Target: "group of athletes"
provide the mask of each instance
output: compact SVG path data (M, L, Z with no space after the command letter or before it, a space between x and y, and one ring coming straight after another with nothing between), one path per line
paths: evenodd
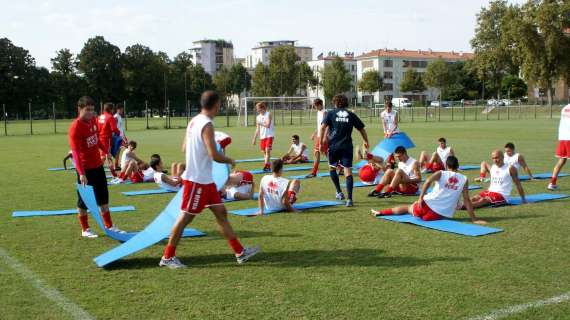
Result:
M348 107L348 99L343 95L336 95L332 101L335 109L325 110L322 100L315 99L313 105L317 113L317 127L311 136L314 142L312 171L306 178L316 178L322 154L328 158L330 178L334 186L337 200L346 200L346 206L353 207L353 161L354 151L352 133L355 128L363 139L363 150L358 148L358 158L367 161L357 169L360 181L373 187L368 196L386 198L398 194L419 196L418 200L409 206L371 211L375 215L391 215L408 213L427 221L453 217L457 209L466 209L473 222L480 224L486 223L476 218L474 208L508 203L514 185L525 204L525 193L518 177L519 168L524 169L532 179L532 174L523 156L516 152L513 143L507 143L503 151L496 149L491 154L491 164L482 161L479 181L490 181L490 188L470 198L467 177L459 172L459 162L454 150L447 143L446 138L440 138L434 153L422 152L418 160L411 157L403 146L397 147L387 159L371 154L365 124ZM218 191L212 176L212 162L225 163L235 167L236 161L225 154L225 150L232 141L228 135L215 131L213 120L220 110L221 98L215 91L205 91L201 97L201 112L188 123L182 148L185 155L185 163L172 163L170 175L166 175L160 155L154 154L148 165L134 153L136 142L126 140L120 120L110 121L114 118L106 104L102 115L96 117L92 98L83 97L78 100L78 116L69 129L69 141L79 183L92 186L106 228L123 233L113 224L109 211L107 181L103 165L105 161L114 173L115 166L111 154L113 133L120 137L125 148L121 158L121 172L116 178L122 180L127 178L144 181L152 179L162 187L174 191L182 190L182 202L179 215L173 227L159 265L171 268L186 267L176 256L176 249L185 227L207 207L211 210L222 233L239 263L243 263L260 251L259 247L243 247L228 220L223 200L245 200L254 198L255 184L251 172L236 170L231 173L225 185ZM258 200L259 215L269 211L296 211L293 205L301 188L300 180L290 180L283 177L283 165L308 161L307 146L300 141L299 135L293 135L291 149L282 157L271 162L271 152L275 134L273 117L263 102L256 104L257 113L255 133L251 141L254 146L260 138L259 146L264 158L263 171L269 173L260 180ZM556 177L570 155L570 104L562 110L556 155L559 159L548 187L551 191L556 189ZM400 134L397 114L388 101L381 115L385 140ZM83 237L97 237L89 228L86 207L78 193L78 211ZM344 175L346 182L346 197L342 190L339 175ZM433 173L420 188L422 173Z

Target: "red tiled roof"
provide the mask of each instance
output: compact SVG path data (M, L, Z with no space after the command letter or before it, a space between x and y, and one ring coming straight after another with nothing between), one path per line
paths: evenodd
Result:
M362 59L376 57L387 57L410 58L430 58L435 59L439 58L451 60L467 60L473 58L474 54L472 53L450 52L442 52L427 50L400 50L380 49L367 52L355 58L358 59Z

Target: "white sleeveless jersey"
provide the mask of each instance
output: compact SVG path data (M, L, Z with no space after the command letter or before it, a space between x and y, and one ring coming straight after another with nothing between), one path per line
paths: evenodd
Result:
M264 124L265 123L269 120L270 112L266 111L266 112L262 114L258 114L256 118L256 121L259 126L260 130L259 135L260 139L271 138L269 137L274 137L274 122L272 119L269 128L265 127Z
M229 200L236 200L234 196L238 193L243 194L247 194L251 191L252 187L252 184L241 184L243 185L233 186L226 188L226 199Z
M327 110L326 109L322 109L324 110L317 111L317 137L320 137L320 128L322 124L322 122L326 114Z
M518 170L520 169L519 158L519 153L516 153L511 156L508 156L505 152L504 157L504 162L509 165L514 167Z
M385 109L381 114L381 117L385 127L385 133L386 133L393 130L394 134L399 132L398 128L396 124L397 115L397 111L393 110L391 112L387 112Z
M170 185L164 182L162 179L165 174L161 172L155 172L154 175L154 179L155 183L159 185L161 188L172 191L178 191L180 188L180 186L176 187Z
M398 164L398 168L404 171L404 172L410 179L414 179L418 178L414 170L414 165L416 162L415 158L409 157L407 161L405 163L403 162L399 162Z
M510 174L509 165L505 163L502 167L498 167L497 165L493 164L490 171L490 184L489 191L501 194L507 201L512 191L513 185L512 178Z
M208 154L207 149L202 137L202 133L203 129L207 124L212 123L212 119L204 115L200 114L192 119L189 123L186 132L186 169L182 176L183 179L196 183L203 184L209 184L214 183L212 176L212 163L213 161Z
M568 104L562 109L559 127L559 140L563 141L564 140L570 140L570 104Z
M122 170L123 169L126 168L127 164L128 161L133 160L134 160L131 156L131 151L127 148L121 155L120 165Z
M288 179L281 177L275 177L272 175L267 175L262 178L260 183L260 187L263 192L264 202L266 210L280 210L284 209L282 202L283 197L286 192L289 181Z
M291 147L295 155L296 156L297 156L301 154L306 157L308 158L308 154L306 146L304 143L299 143L298 145L292 144ZM302 150L303 146L305 146L305 150L303 152Z
M466 176L462 175L462 174L450 171L441 171L441 176L439 180L435 182L435 184L432 190L424 196L424 200L426 203L432 210L441 215L448 218L452 218L456 210L458 202L462 193L464 187L467 180Z
M120 136L123 137L125 136L125 125L123 117L120 114L116 113L114 115L117 125L117 129L118 128L120 132Z
M446 161L449 156L451 152L451 147L448 146L444 149L438 146L436 149L436 152L443 163L445 166L446 162Z

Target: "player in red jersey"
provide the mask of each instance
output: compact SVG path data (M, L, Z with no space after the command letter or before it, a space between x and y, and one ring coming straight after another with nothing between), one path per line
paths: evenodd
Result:
M109 194L108 193L106 176L100 154L108 154L108 147L99 140L97 127L97 123L94 112L94 101L90 97L84 96L78 100L78 107L79 117L72 122L69 131L69 143L77 174L78 183L92 186L94 190L96 200L106 228L116 232L123 232L113 225L108 205ZM78 192L78 199L77 206L79 218L82 229L82 236L90 238L98 237L89 229L87 209Z
M110 153L113 140L113 134L119 137L121 133L117 126L116 121L113 115L113 103L108 102L103 105L103 113L97 117L97 122L99 139L104 147L106 151L101 151L101 159L108 164L111 174L115 177L117 177L115 170L114 162Z

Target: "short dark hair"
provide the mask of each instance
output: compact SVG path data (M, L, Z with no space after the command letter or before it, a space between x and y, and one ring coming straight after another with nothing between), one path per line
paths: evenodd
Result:
M272 172L275 173L276 173L282 170L284 165L284 164L283 160L279 159L277 159L272 162Z
M319 98L317 98L313 100L313 104L322 106L323 104L323 100Z
M161 159L160 155L158 154L152 154L150 160L151 164L153 161L153 160L157 160L160 161Z
M407 154L407 152L406 148L402 146L398 146L395 150L394 153L397 154Z
M338 94L334 96L332 100L334 106L338 108L344 108L348 107L348 98L343 94Z
M292 136L293 139L298 140L300 139L298 135L296 134Z
M438 139L438 142L441 142L446 143L446 139L443 137L442 137Z
M137 148L137 142L133 140L131 140L128 142L128 146L132 146L133 148Z
M509 142L505 144L504 148L508 148L513 150L515 149L515 145L511 142Z
M157 170L157 166L160 164L161 160L160 155L156 154L153 154L151 157L150 163L149 164L152 168L153 170Z
M115 105L115 108L116 110L120 109L124 109L124 108L123 104L119 103Z
M212 90L209 90L202 93L200 101L201 107L203 109L207 110L211 110L213 109L215 105L219 103L221 99L219 94L217 92Z
M105 104L104 102L103 108L104 112L112 113L113 112L114 104L111 102L106 102Z
M254 106L259 107L265 109L267 109L266 103L262 101L262 102L255 103L257 104Z
M392 107L392 101L390 99L386 99L388 100L385 100L385 107Z
M457 170L459 167L459 162L456 156L451 155L447 157L446 163L446 167L449 169Z
M87 96L83 96L81 97L80 97L77 103L77 105L79 108L83 108L87 106L95 106L95 102L91 97Z

